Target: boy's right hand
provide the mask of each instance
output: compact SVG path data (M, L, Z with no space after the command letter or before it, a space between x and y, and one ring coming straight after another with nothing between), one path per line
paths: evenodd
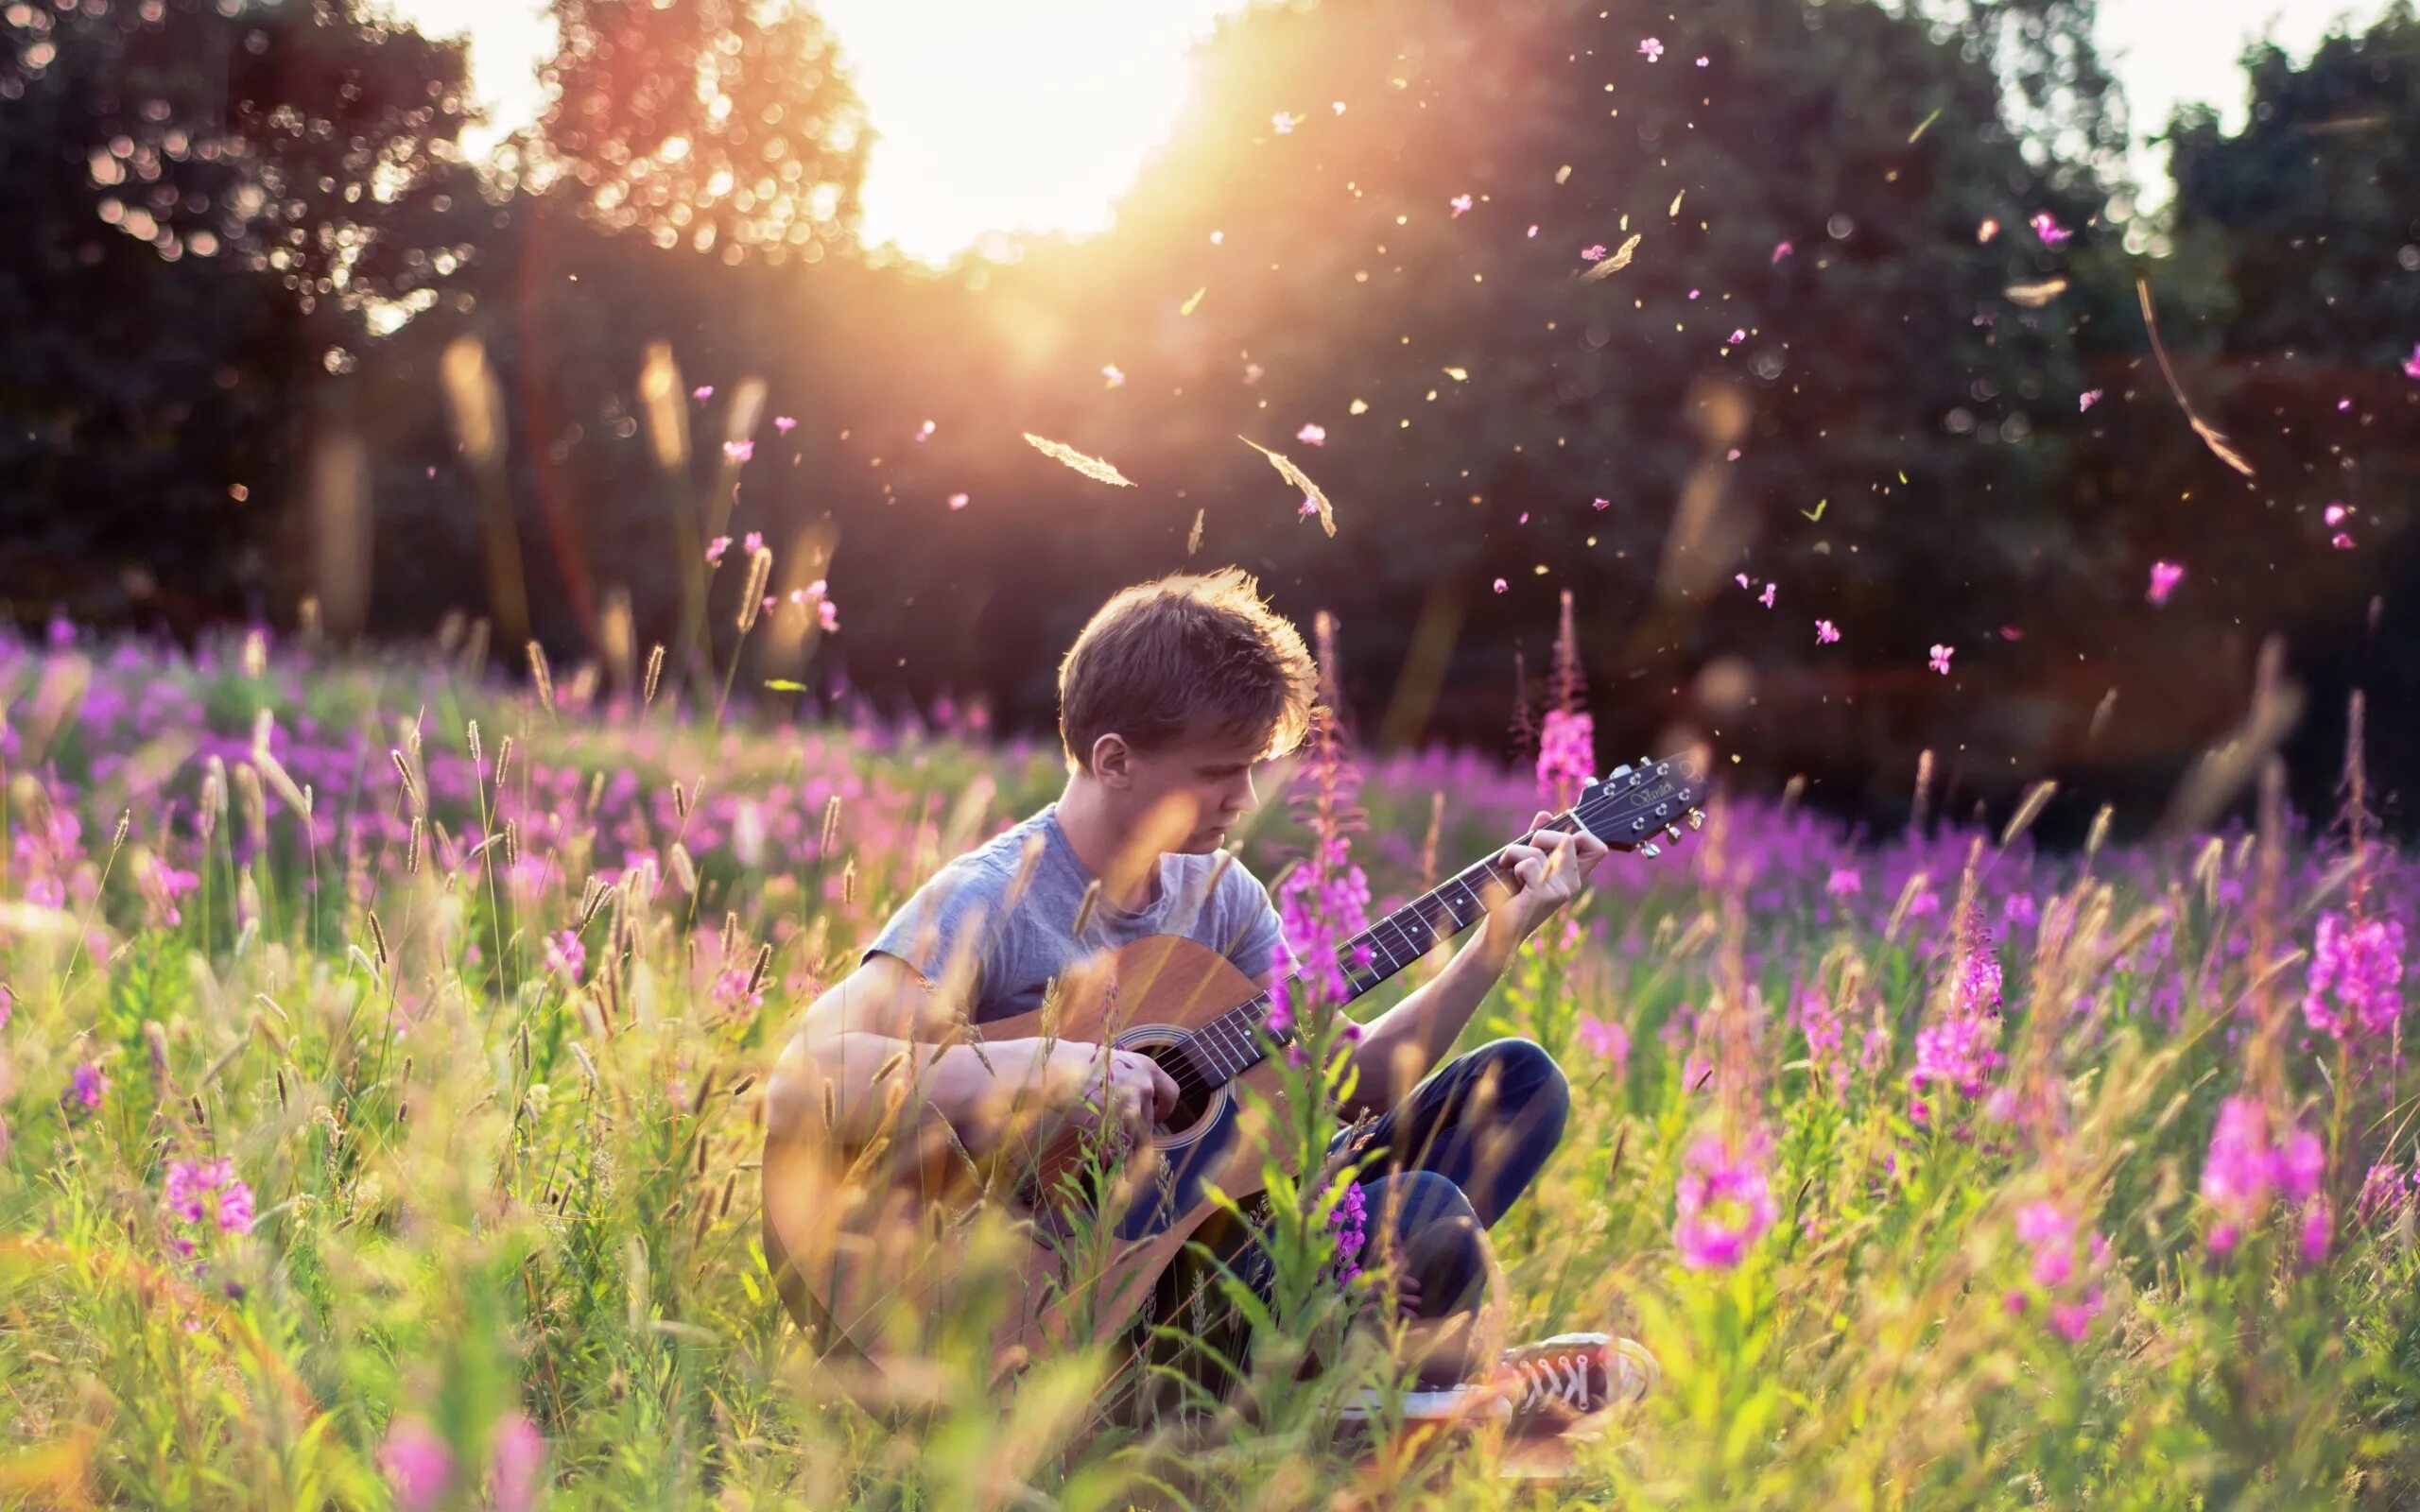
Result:
M1174 1112L1182 1092L1168 1073L1146 1054L1079 1041L1049 1041L1046 1056L1037 1057L1031 1070L1053 1106L1069 1106L1084 1126L1098 1126L1106 1122L1141 1135ZM1046 1040L1028 1040L1036 1052L1042 1051Z

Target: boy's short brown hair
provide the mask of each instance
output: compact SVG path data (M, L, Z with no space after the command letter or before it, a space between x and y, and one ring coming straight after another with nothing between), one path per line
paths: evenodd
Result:
M1195 736L1215 734L1257 743L1263 755L1282 754L1304 738L1318 686L1316 667L1297 628L1263 603L1254 579L1234 566L1205 575L1176 575L1122 590L1095 613L1062 662L1059 677L1062 739L1071 768L1085 769L1098 737L1115 731L1138 749L1159 749Z

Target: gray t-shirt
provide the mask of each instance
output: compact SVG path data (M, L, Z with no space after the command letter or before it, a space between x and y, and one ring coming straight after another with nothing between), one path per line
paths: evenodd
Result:
M1053 803L942 868L903 905L863 953L861 961L879 952L897 956L928 982L937 981L963 941L976 966L972 1018L981 1023L1040 1008L1047 984L1073 965L1148 936L1173 934L1208 945L1255 979L1271 968L1273 952L1283 951L1281 920L1265 886L1237 862L1219 854L1163 853L1154 899L1135 912L1098 900L1080 939L1070 930L1093 878L1058 823ZM1029 868L1025 861L1029 843L1037 848Z

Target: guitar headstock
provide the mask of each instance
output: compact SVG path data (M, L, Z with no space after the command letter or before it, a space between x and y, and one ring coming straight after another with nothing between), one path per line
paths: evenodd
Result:
M1694 831L1703 825L1704 816L1698 805L1707 786L1702 756L1693 751L1620 765L1584 788L1572 811L1574 817L1613 850L1634 850L1650 859L1661 853L1659 839L1677 842L1683 838L1682 824Z

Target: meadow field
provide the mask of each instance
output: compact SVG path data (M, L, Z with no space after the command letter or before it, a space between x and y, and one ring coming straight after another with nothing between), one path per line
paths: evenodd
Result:
M1005 1404L969 1355L939 1358L913 1418L884 1417L803 1347L771 1293L758 1240L762 1086L787 1023L923 876L1058 791L1056 745L991 739L977 712L890 719L768 689L718 714L713 689L615 690L590 674L500 678L465 638L382 659L241 637L182 653L58 629L46 643L0 645L0 1506L495 1508L1509 1505L1659 1507L2397 1507L2420 1503L2412 1116L2399 1064L2415 868L2356 823L2280 814L2211 835L2037 851L2018 815L1864 837L1773 798L1719 793L1707 830L1655 861L1612 856L1576 916L1539 933L1468 1033L1534 1038L1565 1068L1575 1105L1562 1150L1495 1235L1516 1333L1614 1327L1661 1356L1663 1386L1551 1486L1496 1476L1493 1448L1365 1470L1336 1450L1339 1403L1381 1369L1369 1355L1301 1383L1282 1353L1205 1420L1144 1433L1101 1420L1115 1357L1051 1359ZM1359 827L1334 830L1380 909L1516 835L1542 799L1534 769L1442 749L1358 762ZM1265 879L1316 848L1305 816L1271 793L1243 857ZM1368 1302L1357 1287L1296 1309L1305 1337ZM1288 1199L1311 1263L1334 1195ZM1349 1011L1392 1002L1418 967Z

